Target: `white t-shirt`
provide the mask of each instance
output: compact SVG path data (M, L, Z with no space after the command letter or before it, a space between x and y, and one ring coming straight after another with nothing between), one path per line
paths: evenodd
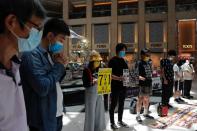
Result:
M183 76L183 73L181 68L176 64L175 63L173 67L174 75L174 80L177 81L181 80Z
M56 117L62 116L63 114L63 95L60 84L59 82L56 83L57 93L57 110Z
M15 82L14 82L12 77L6 75L6 74L4 69L0 69L0 131L26 131L28 130L27 125L26 113L24 97L22 88L21 83L19 71L19 65L13 62L12 63L12 72L14 76L15 80Z
M63 95L60 84L59 82L56 82L56 86L57 96L57 108L56 117L58 117L63 115ZM54 65L54 63L51 58L49 54L48 53L48 57L51 64Z
M186 63L182 65L183 73L183 79L186 80L192 80L193 78L193 73L195 72L192 64L190 64Z

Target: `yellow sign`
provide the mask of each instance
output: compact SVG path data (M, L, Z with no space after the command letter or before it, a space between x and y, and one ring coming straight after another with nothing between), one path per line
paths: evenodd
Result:
M98 79L97 83L98 81L98 86L97 91L99 95L105 94L109 94L111 91L111 79L112 69L110 68L100 68L98 74Z

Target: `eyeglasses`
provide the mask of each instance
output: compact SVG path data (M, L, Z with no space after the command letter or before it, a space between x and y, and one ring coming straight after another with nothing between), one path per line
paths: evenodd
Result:
M26 21L28 22L34 26L34 27L40 31L43 27L44 26L38 26L40 25L36 24L30 20Z
M34 26L34 28L35 28L39 31L41 31L43 27L44 26L38 26L40 25L36 24L30 20L26 21L28 22ZM30 30L31 30L29 26L27 26L24 22L19 19L19 22L23 25Z

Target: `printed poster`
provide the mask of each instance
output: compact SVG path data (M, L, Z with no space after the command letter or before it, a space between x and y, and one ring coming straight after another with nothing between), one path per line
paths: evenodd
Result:
M107 94L111 93L111 78L112 80L111 76L112 72L112 68L100 68L98 74L98 79L97 83L98 81L98 86L97 91L99 95Z

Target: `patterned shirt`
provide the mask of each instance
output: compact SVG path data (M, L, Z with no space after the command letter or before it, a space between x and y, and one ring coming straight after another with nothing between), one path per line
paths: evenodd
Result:
M160 62L161 69L162 67L164 69L164 73L166 80L173 82L174 80L174 76L173 65L172 61L171 61L167 59L162 59Z

